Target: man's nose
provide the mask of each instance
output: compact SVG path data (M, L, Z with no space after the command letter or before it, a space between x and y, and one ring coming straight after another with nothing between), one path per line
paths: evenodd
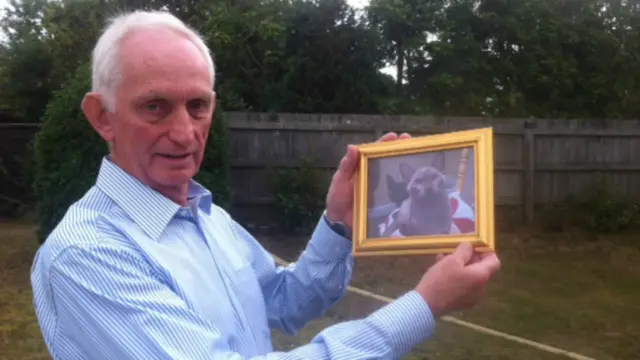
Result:
M190 115L186 109L182 108L174 114L171 124L172 125L169 134L171 140L182 145L187 146L193 141L195 137L193 120Z

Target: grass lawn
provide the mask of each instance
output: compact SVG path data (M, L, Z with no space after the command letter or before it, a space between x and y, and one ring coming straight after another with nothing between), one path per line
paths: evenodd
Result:
M500 234L498 242L503 268L492 282L485 301L476 309L453 315L463 320L538 342L602 360L640 359L640 255L640 241L636 234L603 237L573 234ZM553 359L558 358L546 352L442 322L433 341L414 352L415 359ZM415 256L393 258L371 257L357 260L352 285L393 298L415 287L432 258ZM295 259L299 250L275 240L267 239L264 243L268 249L288 260ZM362 297L354 294L359 304L364 301ZM338 310L348 314L354 311ZM317 330L310 326L309 333Z
M406 360L424 360L481 359L494 360L519 359L528 360L532 359L561 360L566 358L553 355L509 341L463 329L448 323L440 322L437 326L437 331L433 338L425 344L414 349L409 356L405 357ZM323 318L308 324L297 337L288 337L281 335L278 331L273 331L274 347L281 350L288 350L308 342L319 332L337 322L363 317L381 306L380 302L374 301L350 292L344 300L333 309Z
M578 241L575 235L504 235L499 240L503 269L493 282L487 300L478 308L455 316L474 323L600 359L640 359L640 306L635 305L640 301L640 245L634 245L626 237L590 238L588 242ZM0 222L0 355L1 359L49 359L33 312L29 279L29 270L37 245L34 234L35 226L26 222ZM445 323L439 323L436 335L426 344L416 349L408 359L519 359L563 359L526 346ZM392 297L399 295L415 286L430 258L405 257L358 259L352 285ZM306 343L321 330L336 322L363 317L384 304L351 293L324 317L310 324L296 337L283 336L274 331L274 343L277 349L283 350ZM301 247L265 238L264 244L270 250L289 260L298 256Z
M0 354L0 358L9 360L50 359L43 342L41 334L34 314L29 276L29 271L37 245L35 238L36 227L28 222L0 222Z

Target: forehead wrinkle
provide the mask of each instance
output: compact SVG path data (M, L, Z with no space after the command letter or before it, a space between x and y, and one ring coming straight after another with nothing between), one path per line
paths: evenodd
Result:
M188 87L190 88L174 89L150 89L143 91L144 94L140 97L149 98L179 99L185 100L200 99L210 101L213 96L213 91L209 91L194 87Z
M192 81L185 81L185 76L180 76L176 77L164 74L160 74L151 81L145 80L150 77L148 72L139 76L125 77L126 84L131 88L135 97L142 99L146 99L161 98L169 100L183 100L202 99L206 101L213 101L213 90L209 88L209 83L205 77L196 75L186 77L186 79L192 79Z

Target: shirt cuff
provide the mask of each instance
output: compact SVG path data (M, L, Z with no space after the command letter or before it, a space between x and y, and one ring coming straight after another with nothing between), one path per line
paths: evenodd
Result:
M386 306L381 308L369 316L369 320L376 325L376 327L387 331L390 337L391 345L394 350L395 354L394 358L401 358L411 351L414 347L431 337L435 329L435 320L431 311L426 302L418 292L414 291L410 291Z
M353 243L348 239L333 231L322 215L311 237L310 244L314 251L317 254L324 259L343 259L351 254Z

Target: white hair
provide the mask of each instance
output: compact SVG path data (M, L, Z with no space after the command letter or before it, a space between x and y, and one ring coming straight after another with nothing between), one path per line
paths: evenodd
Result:
M122 69L120 69L119 48L120 42L125 35L136 30L154 28L161 28L173 30L184 36L195 45L205 58L211 78L212 85L215 81L215 69L212 57L208 48L203 40L197 32L169 12L161 11L138 11L122 14L112 18L97 42L92 54L92 91L97 92L103 99L106 108L110 111L115 111L115 93L122 76Z

